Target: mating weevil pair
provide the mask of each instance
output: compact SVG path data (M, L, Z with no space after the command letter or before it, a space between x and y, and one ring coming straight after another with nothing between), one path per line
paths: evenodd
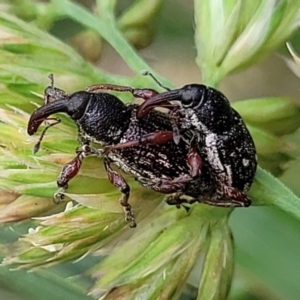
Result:
M55 87L51 76L52 84L45 91L45 103L31 115L28 125L28 133L32 136L43 122L48 119L48 124L43 131L33 151L38 151L40 144L47 129L59 123L61 119L48 117L54 113L63 112L69 115L78 127L78 139L81 147L76 150L77 156L70 162L64 166L58 178L57 183L60 189L54 198L59 201L68 187L68 183L79 171L83 158L90 155L104 158L104 165L111 183L123 193L120 202L125 211L126 220L131 222L132 228L136 225L129 201L130 188L124 178L111 168L110 163L114 163L122 170L133 175L142 185L165 194L176 193L167 197L167 203L179 206L186 201L184 195L192 197L189 203L198 202L224 207L249 206L251 202L245 193L249 189L254 177L256 168L256 153L253 141L240 116L231 108L228 100L219 91L202 85L192 84L179 89L159 93L151 89L136 89L129 87L103 84L91 86L85 91L80 91L70 95ZM145 99L143 105L132 104L126 105L116 97L100 90L110 90L122 92L130 92L135 97ZM157 107L169 108L169 113L164 113L153 109ZM101 149L91 147L90 143L103 145Z

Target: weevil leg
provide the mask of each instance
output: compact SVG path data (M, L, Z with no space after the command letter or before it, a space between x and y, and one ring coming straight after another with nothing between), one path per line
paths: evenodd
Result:
M103 150L104 150L104 154L106 154L110 151L119 149L123 149L131 147L138 146L143 144L158 145L162 145L168 142L173 140L173 132L171 131L158 131L156 132L150 133L145 135L138 139L115 145L109 146L105 146Z
M213 206L220 207L232 207L230 208L239 207L249 207L251 204L251 200L246 196L242 199L238 199L240 200L234 199L229 199L219 198L207 199L199 200L198 202L206 204Z
M123 86L108 84L97 84L87 87L86 90L88 92L97 92L103 90L115 91L122 92L128 92L132 93L133 96L137 98L141 98L145 100L147 100L154 96L158 94L158 92L152 89L144 89L134 88L127 86Z
M166 198L166 203L170 205L175 205L178 209L186 203L188 204L192 204L196 202L202 203L213 206L220 207L247 207L251 205L251 201L246 194L234 188L229 187L235 195L231 194L231 198L226 198L229 196L221 192L215 194L211 196L206 195L202 195L196 198L187 199L182 197L185 194L181 193L177 193ZM186 209L188 207L183 207Z
M187 163L189 168L191 177L194 178L195 178L201 175L202 164L202 160L197 150L195 145L192 141L190 149L188 153Z
M134 217L134 215L132 211L131 206L128 202L130 194L130 188L129 186L123 177L113 170L110 166L110 161L106 158L104 158L104 165L110 182L121 191L122 195L120 199L120 203L123 207L125 214L125 219L127 222L131 222L129 227L136 227L136 223Z
M206 195L202 195L196 198L199 203L209 204L208 205L220 207L247 207L251 205L251 201L249 197L243 192L233 187L222 185L224 186L218 187L218 189L210 196Z
M251 201L249 197L243 192L239 190L236 188L225 185L222 185L218 187L216 194L212 196L211 200L209 200L209 202L213 202L209 204L207 199L205 203L212 205L226 207L247 207L251 205Z
M89 146L89 141L87 141L87 143L82 145L81 147L76 148L76 153L79 154L81 152L83 152L85 157L90 156L97 156L99 158L103 157L103 153L104 153L103 149L99 149Z
M79 128L78 131L77 135L77 139L78 143L82 146L78 148L81 149L83 147L89 146L90 144L90 140L86 137L85 136L85 135L81 128Z
M168 194L177 192L184 189L185 188L185 184L191 181L193 179L188 175L181 175L173 179L169 178L160 178L152 179L150 180L146 178L145 180L139 180L142 184L152 189L161 193Z
M46 120L45 118L46 124L46 126L42 132L37 143L34 146L32 151L34 155L35 154L39 151L41 143L44 137L46 132L49 128L54 126L60 123L62 121L58 118L47 118ZM47 121L55 121L52 123L47 123Z
M178 209L180 208L182 203L187 203L187 200L186 199L182 199L181 196L183 196L183 193L179 192L177 193L176 193L167 197L165 200L165 202L169 205L175 205Z
M94 153L93 148L91 148L87 145L83 145L81 148L77 148L76 150L77 156L71 161L64 165L62 169L60 174L57 179L57 185L59 189L54 195L54 202L57 203L64 199L64 195L66 191L68 188L68 182L77 175L79 171L82 164L83 159L88 156L98 155L98 153Z
M180 133L178 126L176 122L176 120L172 115L170 118L171 124L173 131L173 140L176 145L178 145L180 141L181 136Z
M181 197L185 195L182 193L176 193L173 195L171 195L166 198L165 201L168 205L175 205L178 209L182 207L188 212L190 208L191 207L189 207L183 204L188 204L190 205L198 201L199 200L194 198L190 199L183 198Z
M93 85L86 88L86 91L89 92L93 93L98 92L102 90L116 91L121 92L129 92L136 98L140 98L145 100L147 101L160 93L155 90L151 89L144 89L134 88L126 86L122 86L109 84L96 84L98 85ZM163 107L172 110L173 110L178 107L172 104L167 101L163 102L161 102L160 107ZM174 134L174 140L176 144L178 144L180 139L179 135ZM177 125L173 121L172 125L175 129L176 130L177 129ZM144 115L148 114L148 112L154 108L150 107Z

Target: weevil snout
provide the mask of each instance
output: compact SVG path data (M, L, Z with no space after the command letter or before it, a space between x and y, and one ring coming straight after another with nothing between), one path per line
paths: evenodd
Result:
M41 124L51 115L57 113L67 113L71 118L75 120L81 118L85 111L87 105L90 99L90 93L82 91L83 92L77 92L72 95L67 99L63 97L62 99L56 100L52 102L49 102L43 106L34 111L29 120L28 124L27 131L29 135L33 135L38 129Z
M65 101L59 101L59 100L47 104L35 110L33 114L31 116L29 120L27 128L27 132L29 135L33 135L38 129L41 124L51 115L55 113L62 112L66 112L66 106L64 102Z
M180 90L171 90L173 91L169 91L162 93L158 94L151 98L147 100L142 104L139 107L137 111L137 119L141 119L147 115L150 111L157 107L167 108L168 109L172 110L177 108L178 107L175 102L174 104L170 101L178 99L180 96Z

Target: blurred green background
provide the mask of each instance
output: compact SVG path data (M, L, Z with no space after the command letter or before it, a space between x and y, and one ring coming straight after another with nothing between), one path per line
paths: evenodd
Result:
M251 207L246 210L237 208L232 215L230 220L235 241L236 253L236 268L234 282L229 300L264 300L271 299L296 300L300 298L300 227L298 222L291 217L273 207ZM193 1L166 0L160 13L155 22L155 29L156 35L151 45L140 51L141 56L152 66L155 71L164 76L179 87L187 83L196 82L201 82L201 76L195 62L196 51L194 47L193 26ZM89 299L85 292L92 284L92 279L82 274L99 259L89 256L81 261L30 273L23 271L9 271L7 267L1 267L0 272L0 299L22 300L37 299ZM242 72L227 77L222 83L220 89L233 101L250 98L270 96L290 96L300 103L299 88L300 90L299 78L290 67L287 61L289 57L283 44L279 52L269 57L262 62ZM104 44L100 58L95 54L97 60L100 67L112 73L132 76L132 72L110 46ZM287 170L279 178L300 197L300 186L299 182L300 160L296 158L283 167ZM55 23L51 29L52 33L69 42L75 42L71 38L81 27L67 20L62 20ZM23 224L8 226L2 226L0 232L1 241L5 242L15 240L21 233L25 233L30 224L27 222ZM292 149L292 153L295 157L299 157L300 151L300 134L298 130L289 138L298 146ZM195 292L193 286L196 280L191 276L190 285L181 299L193 299ZM300 31L292 38L295 48L300 42ZM126 6L125 0L120 6ZM5 1L1 1L1 5L5 5ZM17 0L14 5L19 5Z

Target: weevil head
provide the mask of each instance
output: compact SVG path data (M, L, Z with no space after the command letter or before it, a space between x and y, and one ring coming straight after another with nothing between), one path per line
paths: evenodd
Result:
M80 134L84 135L88 139L94 142L105 143L111 143L116 142L120 139L124 129L129 125L131 112L125 104L119 99L111 94L101 93L92 93L84 91L80 91L71 95L67 98L63 97L50 102L39 108L32 114L28 123L27 131L29 135L33 135L42 123L53 114L58 113L67 113L77 125L80 130Z
M43 106L34 111L29 120L28 124L27 131L29 135L33 135L37 131L39 127L47 118L53 114L58 113L65 113L69 115L72 119L76 120L82 117L88 104L90 97L90 93L89 93L83 91L75 93L68 97L57 98L51 102L47 103Z
M178 111L179 111L183 118L183 121L198 123L198 125L203 125L213 131L222 131L226 129L232 117L232 111L228 99L220 92L204 85L196 84L190 84L181 88L161 93L144 102L139 108L137 116L140 118L144 117L150 110L156 107L168 107ZM194 124L197 128L196 124Z
M185 118L190 119L194 122L195 127L200 128L207 128L208 130L216 133L226 131L230 125L233 117L232 110L230 104L228 100L221 92L217 90L203 85L195 84L191 84L183 87L179 92L179 101L173 101L180 106ZM198 123L198 126L195 124Z

